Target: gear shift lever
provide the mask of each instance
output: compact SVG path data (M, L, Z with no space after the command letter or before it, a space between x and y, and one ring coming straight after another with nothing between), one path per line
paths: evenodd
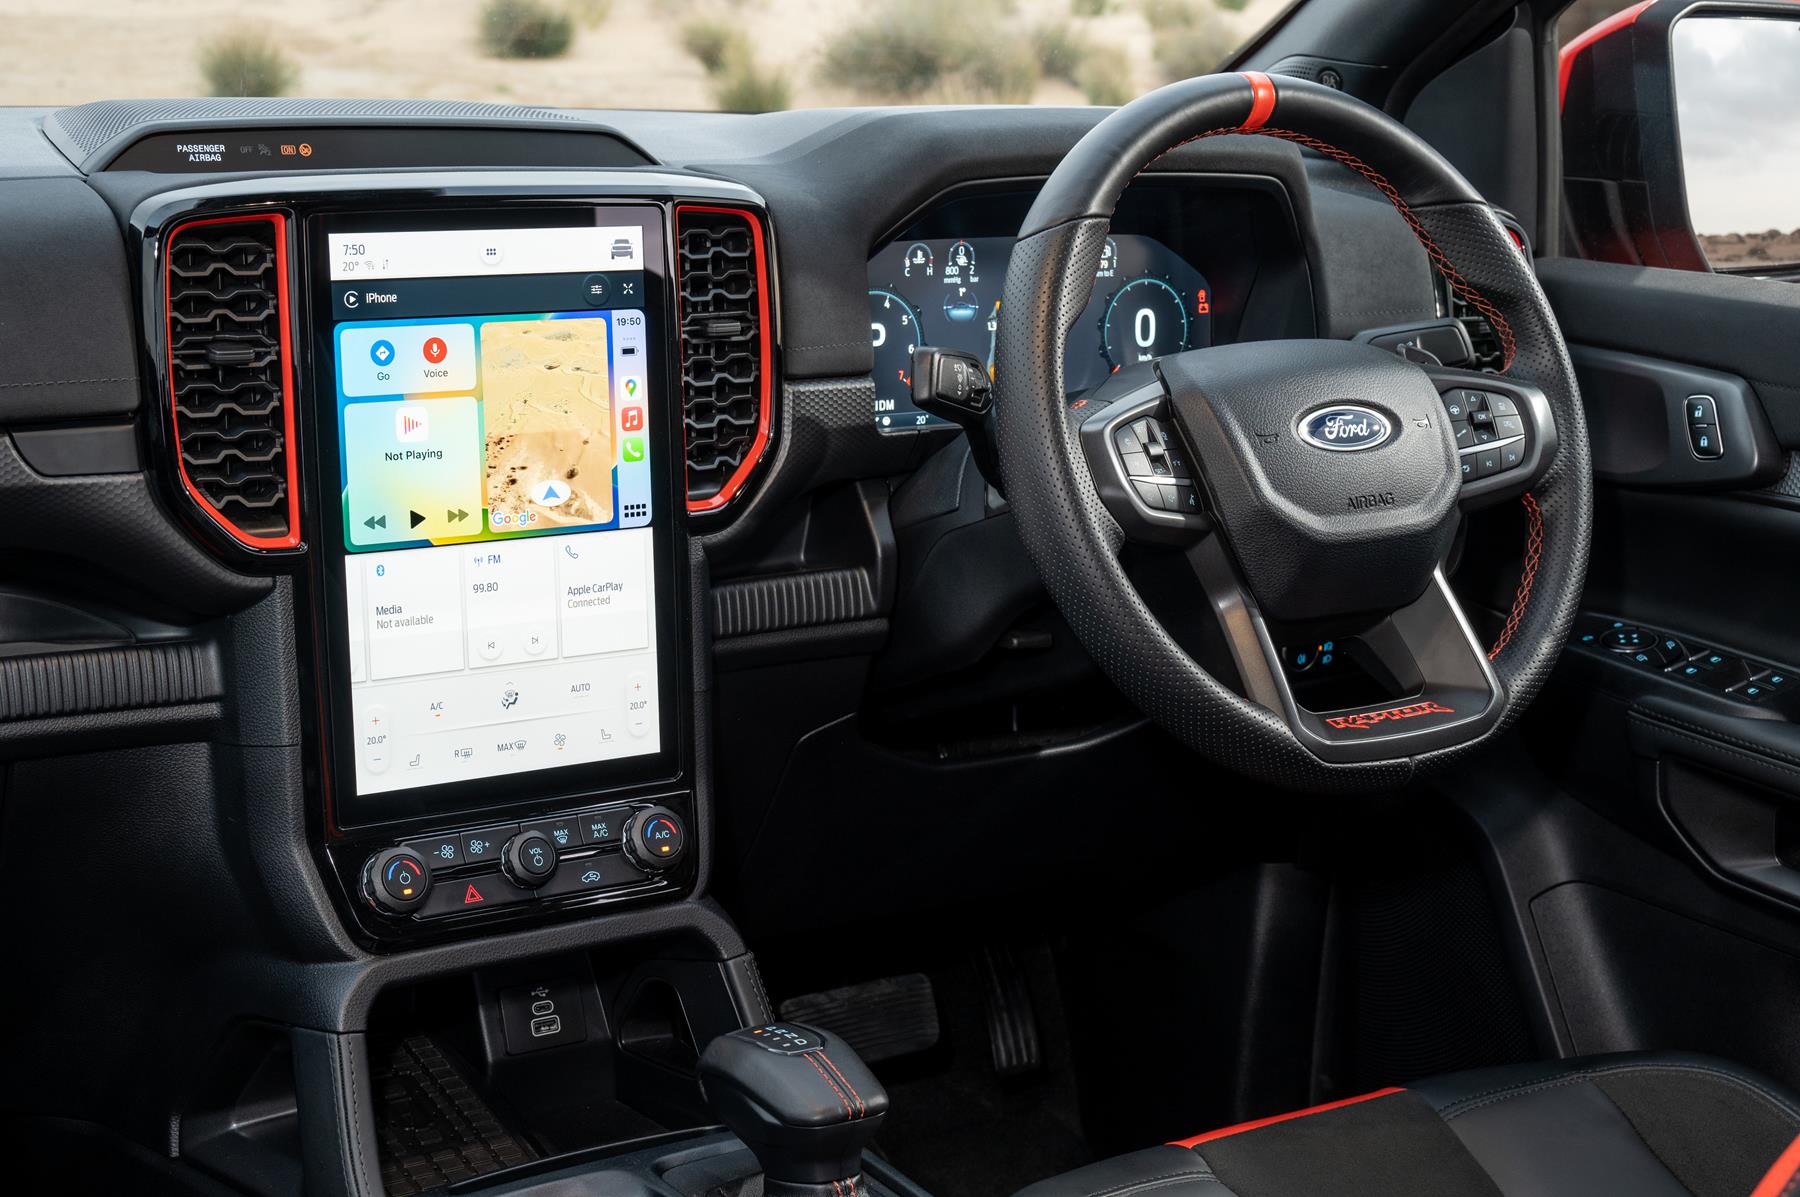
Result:
M858 1184L863 1150L874 1135L888 1107L888 1095L849 1045L814 1028L792 1023L773 1023L723 1034L708 1045L699 1062L700 1083L713 1114L748 1146L763 1167L766 1197L852 1197L864 1191Z

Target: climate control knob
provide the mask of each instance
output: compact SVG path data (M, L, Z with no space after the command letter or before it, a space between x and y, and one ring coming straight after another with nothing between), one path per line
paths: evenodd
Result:
M424 903L431 884L429 868L418 853L406 848L395 848L380 852L371 857L364 869L363 886L365 898L378 909L391 914L404 914L412 912Z
M685 851L686 830L681 817L674 811L664 807L650 807L638 811L627 823L622 837L626 854L639 867L653 871L664 870L673 866Z
M528 831L511 837L502 851L502 869L509 878L522 887L535 888L545 883L557 868L557 853L555 844L542 832Z

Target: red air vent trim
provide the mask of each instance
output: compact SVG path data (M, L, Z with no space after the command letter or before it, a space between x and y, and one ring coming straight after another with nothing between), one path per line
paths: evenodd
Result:
M686 501L690 514L717 511L730 503L748 482L768 449L771 438L773 371L773 334L770 303L768 259L762 220L756 211L740 207L678 204L674 212L675 232L678 246L681 235L681 218L686 213L728 215L744 219L752 237L757 293L757 310L759 350L758 423L753 441L743 460L713 495ZM680 279L676 281L678 336L684 319L680 305ZM685 412L686 395L682 395L682 407ZM680 256L678 251L675 257L679 270ZM685 345L681 355L685 361Z
M194 219L178 224L163 238L166 376L173 450L182 486L188 495L238 543L257 551L292 550L301 544L290 321L287 221L282 212ZM264 223L273 226L275 242L277 317L279 343L286 526L284 536L264 536L247 531L219 510L194 483L187 470L180 446L180 411L177 403L173 335L173 264L171 251L182 233L196 228L242 223Z

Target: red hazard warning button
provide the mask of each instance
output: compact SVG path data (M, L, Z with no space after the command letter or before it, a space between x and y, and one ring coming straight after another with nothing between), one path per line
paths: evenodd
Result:
M432 889L417 916L423 918L442 917L472 910L509 905L530 900L535 896L534 891L516 886L502 875L497 872L444 881Z

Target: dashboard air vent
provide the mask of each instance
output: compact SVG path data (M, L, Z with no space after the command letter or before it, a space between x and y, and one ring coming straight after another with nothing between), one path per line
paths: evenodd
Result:
M290 549L299 544L298 497L292 448L295 443L291 352L288 328L287 229L285 216L275 213L202 219L181 224L170 233L165 244L168 377L171 429L182 487L235 541L259 551Z
M675 212L688 510L697 513L722 509L740 492L769 446L773 363L767 254L761 220L755 213L741 209L681 205Z

